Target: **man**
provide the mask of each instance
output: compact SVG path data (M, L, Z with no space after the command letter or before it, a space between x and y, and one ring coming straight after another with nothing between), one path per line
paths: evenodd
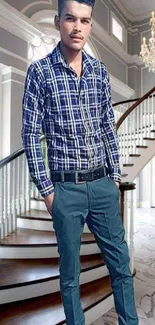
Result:
M121 220L119 208L119 184L121 180L113 110L112 111L109 78L105 65L88 55L83 49L91 31L92 23L92 13L95 0L59 0L58 5L59 14L55 18L56 27L60 32L61 40L57 47L45 58L32 64L28 70L23 101L23 124L22 135L30 172L34 182L44 198L48 211L53 215L53 223L57 238L60 261L60 285L67 325L85 325L84 316L81 306L79 291L80 262L79 261L80 239L85 221L95 237L110 273L116 309L120 325L137 325L138 321L135 307L132 276L129 269L129 259L127 246L124 240L124 231ZM39 139L41 127L45 135L48 148L48 155L51 178L49 179L46 174L41 153Z

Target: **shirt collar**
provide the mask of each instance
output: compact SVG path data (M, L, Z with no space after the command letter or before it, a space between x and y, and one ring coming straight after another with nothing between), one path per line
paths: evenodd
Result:
M51 54L52 58L52 63L53 65L62 64L64 67L69 68L69 66L63 55L60 50L60 41L57 46L55 48ZM87 70L91 72L94 68L94 63L92 58L88 55L84 49L82 51L83 68L83 73Z

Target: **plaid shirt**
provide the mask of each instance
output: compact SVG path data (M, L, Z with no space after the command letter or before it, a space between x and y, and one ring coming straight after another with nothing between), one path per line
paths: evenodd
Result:
M90 169L101 166L108 166L109 176L116 181L121 182L117 141L115 129L114 115L111 103L111 91L108 74L104 64L93 58L83 51L83 73L81 78L78 78L76 74L66 61L60 51L59 45L45 58L31 64L28 69L23 100L23 119L22 136L30 173L33 180L41 194L44 197L53 192L54 188L51 180L47 175L44 165L41 150L39 138L41 129L45 135L48 149L48 158L50 170L77 170Z

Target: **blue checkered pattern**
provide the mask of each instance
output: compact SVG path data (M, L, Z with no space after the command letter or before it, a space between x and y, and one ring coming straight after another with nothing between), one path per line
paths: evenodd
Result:
M49 166L50 170L79 170L96 168L103 165L108 167L110 177L116 181L121 181L120 173L118 149L115 128L114 115L111 103L111 92L108 74L104 64L91 57L83 50L83 70L82 79L78 78L73 69L68 65L60 51L60 43L54 50L45 58L31 64L28 70L25 84L25 88L23 100L23 122L22 133L23 143L27 157L30 173L33 180L43 197L47 196L54 191L52 181L48 177L45 169L42 157L39 139L41 129L43 130L47 142Z

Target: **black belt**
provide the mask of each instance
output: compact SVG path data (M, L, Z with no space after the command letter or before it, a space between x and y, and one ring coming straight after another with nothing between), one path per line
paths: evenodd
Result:
M73 182L77 184L82 183L84 183L99 179L106 176L107 174L106 168L105 167L101 167L93 170L88 170L72 171L52 171L51 174L51 178L53 183L60 182Z

